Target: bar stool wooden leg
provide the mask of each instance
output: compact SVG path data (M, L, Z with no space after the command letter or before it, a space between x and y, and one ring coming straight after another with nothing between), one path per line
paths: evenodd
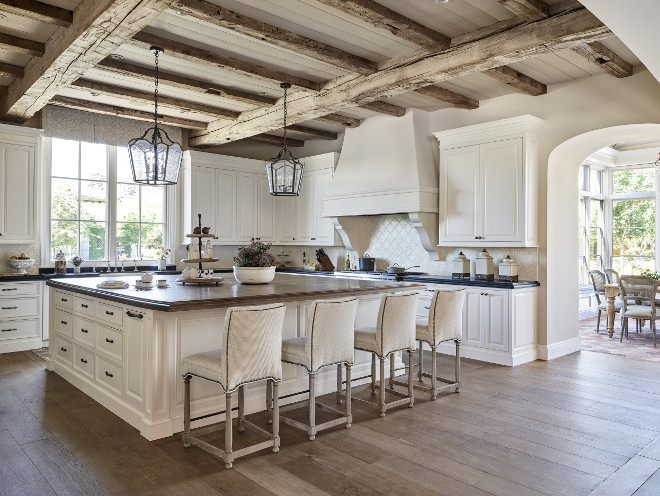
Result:
M337 384L336 401L337 405L342 403L341 397L342 385L343 376L342 378L342 364L337 364ZM350 386L350 382L347 381L347 390Z
M455 392L460 392L460 342L459 340L455 340L456 346L456 350L455 373L455 381L457 384L456 389L455 387Z
M390 389L394 389L395 369L395 360L394 353L391 353L389 359L389 371L390 369L389 387Z
M279 429L279 392L278 394L279 383L271 380L270 381L273 385L273 409L272 430L273 438L275 441L275 445L272 449L273 452L278 452L280 448Z
M273 394L272 392L273 382L271 379L267 379L266 384L266 400L267 406L265 414L266 421L267 425L272 423L272 410Z
M231 457L233 451L232 446L232 397L231 393L226 393L226 407L225 434L225 468L228 469L232 468L232 455Z
M431 400L435 400L437 397L437 357L436 352L437 346L431 346L432 360L431 384L432 391L431 394Z
M346 411L347 421L346 428L350 428L352 423L351 402L351 365L346 363L346 381L347 385L346 390L346 399L345 397L346 405Z
M409 408L412 408L414 403L414 395L413 372L413 352L409 350L408 355L409 366L408 383L408 393L411 399L408 405Z
M418 376L418 380L419 382L423 382L423 345L422 341L419 341L419 359Z
M315 400L315 373L310 373L309 376L309 439L314 441L316 432L315 427L316 424L315 419L315 411L316 407Z
M183 441L185 449L190 447L190 442L189 438L190 434L190 386L191 375L184 376L184 428Z
M244 386L239 386L238 391L238 426L237 431L242 432L245 430L244 425L245 418L244 413Z
M380 399L379 397L380 405L380 411L379 416L384 417L386 412L385 401L385 356L380 359Z
M371 394L374 395L376 394L376 389L375 385L376 383L375 379L376 375L376 357L374 353L372 353L371 372Z

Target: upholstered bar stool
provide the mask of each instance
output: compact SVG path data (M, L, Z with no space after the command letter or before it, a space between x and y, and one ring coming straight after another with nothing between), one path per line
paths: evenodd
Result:
M397 406L407 404L411 409L414 403L413 382L413 376L409 373L408 390L407 395L394 389L394 358L393 353L404 350L409 351L409 366L412 371L412 352L415 348L416 312L420 293L414 292L403 292L383 295L375 327L355 329L355 349L372 353L371 382L371 392L375 395L376 385L376 356L380 359L379 403L357 398L352 400L379 406L379 416L383 417L388 409ZM386 402L385 372L385 360L390 357L390 371L389 388L387 392L401 398L390 402Z
M422 384L415 384L414 388L430 392L431 400L435 400L438 392L445 389L454 388L456 392L460 391L461 384L460 379L460 345L462 337L462 313L465 300L465 288L455 290L435 290L430 306L428 320L419 319L416 323L416 338L419 343L419 359L418 380L423 383L424 377L431 379L430 387ZM437 376L437 347L440 343L451 340L455 341L456 348L455 355L455 379L452 380ZM430 374L423 372L423 342L430 344L432 357ZM436 386L438 382L444 383L440 387ZM408 372L412 374L412 370Z
M282 416L280 418L282 422L307 432L310 440L314 440L317 432L338 425L345 424L348 429L352 424L350 389L351 369L354 362L354 328L358 302L357 298L343 298L331 300L319 300L314 302L309 313L305 337L286 339L282 341L282 361L304 367L309 374L309 423L307 424ZM346 368L347 392L345 407L345 413L315 401L315 380L320 368L337 364L337 375L338 393L341 389L342 373L342 363ZM320 424L316 424L316 406L340 415L340 417ZM301 402L281 408L281 412L301 408Z
M260 306L231 307L227 309L222 339L223 349L195 354L183 359L184 395L184 428L183 439L184 447L188 447L192 444L224 460L226 468L230 469L235 458L249 454L262 449L271 448L275 452L279 451L279 431L278 385L282 377L281 354L281 339L285 308L282 303ZM193 375L219 384L225 393L226 402L225 415L225 449L222 450L192 435L190 426L190 422L210 415L191 419L190 414L190 381ZM267 380L267 389L273 388L273 409L272 434L245 420L244 399L244 384ZM269 439L233 452L232 448L232 393L238 390L238 431L242 432L246 426ZM195 435L201 435L217 429L217 424L195 430ZM213 415L224 413L219 411Z

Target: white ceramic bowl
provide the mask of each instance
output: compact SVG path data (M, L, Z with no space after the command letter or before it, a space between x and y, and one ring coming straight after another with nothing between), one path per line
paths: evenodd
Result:
M271 282L274 278L275 274L275 266L265 267L240 267L234 266L233 269L234 276L237 281L243 284L263 284Z
M25 269L31 268L35 261L34 259L9 259L8 262L11 267L17 270L17 274L25 274L27 273Z

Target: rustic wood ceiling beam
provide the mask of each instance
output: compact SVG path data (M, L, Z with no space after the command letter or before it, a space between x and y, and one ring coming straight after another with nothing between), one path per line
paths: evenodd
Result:
M152 112L143 111L112 105L61 96L55 96L50 102L50 104L85 111L107 115L112 115L137 120L153 122L154 117ZM158 119L159 123L183 128L204 130L207 126L207 123L198 121L159 114Z
M251 136L246 139L260 142L280 146L280 148L283 144L283 139L281 136L266 134L260 134ZM292 139L287 136L287 147L303 147L306 143L302 140L296 139Z
M484 74L526 93L533 96L539 96L547 93L547 86L544 84L508 66L502 66L484 71Z
M18 78L23 77L24 73L24 69L23 67L1 62L0 63L0 76L2 76L14 78Z
M632 75L632 65L619 56L600 42L593 42L580 45L572 49L577 53L594 63L610 74L618 78L628 77Z
M512 13L528 22L532 22L549 17L549 6L541 0L498 0L499 3Z
M0 11L46 23L55 24L61 26L69 26L73 21L73 12L65 9L35 0L0 0Z
M57 94L60 89L68 86L106 56L116 50L119 46L154 19L170 5L171 0L83 0L76 9L73 23L67 27L59 26L47 42L43 57L30 59L24 69L24 76L14 81L9 87L7 95L0 104L0 114L5 120L24 122L46 105Z
M323 62L349 71L367 75L376 72L378 63L352 54L340 49L295 33L248 17L204 0L178 0L176 6L182 9L187 15L207 22L227 30L264 41L270 44Z
M77 89L82 89L105 96L119 97L140 105L148 104L153 105L154 101L154 94L151 92L146 92L97 82L85 79L79 79L70 86ZM208 105L175 98L164 95L160 92L158 98L159 106L176 110L183 110L192 111L218 119L234 120L238 117L239 112L213 107Z
M398 37L433 51L437 51L447 48L450 42L450 38L416 22L372 0L316 0L319 2L342 11L378 28L384 29Z
M287 130L294 133L302 135L311 139L336 140L337 138L337 133L311 128L305 126L295 125L287 126Z
M393 67L368 76L344 77L327 85L318 95L293 94L287 104L289 123L294 124L323 115L362 105L451 79L516 62L556 50L570 48L582 43L596 41L612 35L610 30L585 8L518 27L477 41L424 56L420 60ZM192 144L219 143L236 140L278 128L283 109L279 102L270 108L244 111L235 122L229 125L220 121L210 123L207 132L198 133L190 139Z
M345 127L358 127L360 124L360 120L355 118L350 117L339 114L327 114L327 115L316 117L314 120L331 124L339 125Z
M16 53L27 55L34 57L42 57L45 51L45 44L31 40L3 33L0 33L0 48Z
M159 69L159 82L178 88L206 94L210 94L228 99L245 103L259 107L266 105L272 105L277 102L277 98L268 97L198 80L175 74L164 72ZM144 81L153 82L154 78L154 69L107 58L100 62L96 67L97 69Z
M398 117L404 116L406 112L406 108L391 104L386 102L380 101L374 101L372 102L368 102L358 106L361 107L359 108L383 114Z
M191 62L204 65L214 65L231 72L254 79L271 83L289 82L295 89L316 92L320 89L320 84L310 80L243 60L213 52L145 32L141 32L134 35L130 43L141 48L148 49L152 46L157 46L163 48L167 54Z
M413 92L424 95L460 108L469 109L475 109L479 107L479 101L458 93L435 85L419 88Z

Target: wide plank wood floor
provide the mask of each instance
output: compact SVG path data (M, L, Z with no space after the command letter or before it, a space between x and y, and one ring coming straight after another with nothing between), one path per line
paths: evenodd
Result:
M233 470L225 470L223 464L195 447L183 449L179 435L153 442L146 441L138 432L56 375L45 370L45 363L31 352L0 354L0 495L128 495L132 496L279 495L551 495L586 495L641 496L660 495L660 369L659 364L588 352L578 353L548 362L540 361L512 368L463 359L463 388L460 394L447 393L432 403L418 392L414 409L399 408L380 418L369 408L353 403L354 421L351 430L342 427L323 432L311 443L303 432L281 425L282 448L278 454L264 451L236 461ZM440 370L452 371L451 359L443 357ZM238 442L252 434L234 434ZM222 432L210 436L222 440Z

